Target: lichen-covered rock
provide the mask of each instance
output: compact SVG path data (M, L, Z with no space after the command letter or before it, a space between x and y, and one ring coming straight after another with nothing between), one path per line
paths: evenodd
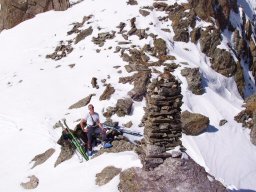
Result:
M164 163L151 171L145 171L140 168L130 168L120 173L120 182L118 188L120 192L145 192L154 192L173 191L186 192L188 191L193 192L197 192L201 191L210 192L215 191L222 192L227 191L225 187L218 181L213 178L212 176L208 175L204 168L195 163L192 159L169 158L164 161ZM207 178L211 176L211 181Z
M197 135L203 132L209 125L209 118L203 115L196 113L191 113L188 111L183 111L181 115L182 129L185 134L190 135Z
M121 168L117 168L113 166L107 166L109 167L105 167L101 172L96 174L96 184L100 186L107 184L107 183L120 173L122 169Z

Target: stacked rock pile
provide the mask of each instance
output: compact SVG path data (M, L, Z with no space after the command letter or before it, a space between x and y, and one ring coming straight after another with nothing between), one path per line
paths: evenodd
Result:
M147 96L146 95L147 106L145 110L145 121L144 136L145 140L144 153L145 151L144 168L147 170L154 168L163 163L164 159L171 156L171 154L165 152L168 150L180 145L181 143L180 139L182 130L180 113L181 111L180 107L182 104L182 99L180 83L177 81L173 75L171 75L169 71L165 70L158 78L152 80L152 82L148 85Z

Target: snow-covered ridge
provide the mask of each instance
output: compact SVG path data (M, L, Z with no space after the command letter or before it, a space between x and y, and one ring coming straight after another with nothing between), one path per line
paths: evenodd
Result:
M119 98L127 97L127 91L132 90L132 85L118 83L119 77L131 75L124 68L125 63L118 53L113 53L118 41L123 41L123 37L119 34L112 40L107 40L103 47L99 47L91 41L92 37L97 37L97 33L118 30L116 26L121 22L126 22L129 26L130 19L136 16L136 25L141 28L149 27L149 32L155 33L166 41L170 54L176 57L176 62L182 66L173 73L182 83L183 104L181 109L203 114L210 118L210 126L206 132L196 137L183 135L183 144L187 149L188 154L198 163L206 167L207 171L228 186L232 185L239 189L249 189L256 190L255 180L256 176L256 147L251 144L249 138L249 131L234 121L234 116L241 111L243 101L238 92L233 78L224 77L210 68L210 60L200 51L200 47L192 43L174 42L171 24L159 21L158 16L165 16L163 12L151 11L149 16L143 18L139 13L139 7L152 5L153 0L138 0L138 6L128 6L125 0L110 0L106 1L94 0L85 0L64 12L56 12L52 11L38 15L34 18L24 22L12 29L3 31L0 36L0 128L2 135L0 142L1 157L0 162L0 191L24 191L19 185L27 176L35 174L41 181L36 191L71 191L84 191L85 187L89 191L117 191L118 176L105 186L99 187L94 184L94 175L107 165L114 165L123 169L135 166L142 166L136 154L132 152L125 152L121 154L106 154L86 163L78 164L75 157L54 169L53 166L61 147L55 143L60 136L61 130L51 128L59 119L65 117L72 128L76 124L75 121L84 115L86 108L68 110L69 106L92 93L96 94L91 101L101 116L103 122L104 118L101 113L107 106L113 106ZM83 28L93 27L93 34L77 44L72 45L74 49L68 56L56 61L44 58L46 55L52 53L60 41L67 41L75 38L75 34L68 36L67 32L71 30L74 22L81 22L84 16L93 15L91 21L84 24ZM186 80L179 72L185 67L199 67L207 84L206 91L202 96L193 95L188 89ZM133 114L122 118L112 117L120 122L120 124L133 120L133 130L144 132L141 128L137 128L144 113L145 100L141 102L135 102L133 106ZM29 163L34 156L47 150L49 148L55 148L56 152L49 160L42 165L32 169ZM106 79L116 90L115 94L108 101L99 101L100 96L105 88L99 80ZM252 1L238 1L250 18L255 11L256 2ZM136 35L128 39L134 44L141 47L146 43L152 44L153 40L151 37L141 40ZM99 89L92 89L90 82L95 75L98 79ZM220 119L225 119L229 122L220 128L219 124ZM172 34L164 32L160 28L170 28ZM118 73L114 66L119 66L122 73ZM74 186L70 180L76 180L78 184ZM207 25L203 20L198 26ZM177 1L168 1L170 5ZM76 64L72 69L69 64ZM164 68L159 66L158 71ZM97 53L97 49L102 50ZM189 65L181 64L185 62ZM149 25L152 21L153 25Z

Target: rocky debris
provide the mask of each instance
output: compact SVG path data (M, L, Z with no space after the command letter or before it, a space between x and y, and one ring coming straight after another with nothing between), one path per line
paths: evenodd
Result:
M23 1L17 0L8 1L10 0L1 0L0 2L1 6L0 17L0 32L4 29L9 29L28 19L32 18L39 13L45 12L50 10L63 11L70 7L69 0L39 0L41 1L27 0Z
M220 119L219 126L222 126L228 122L226 119L222 119L221 121Z
M245 107L245 110L242 111L233 118L239 123L242 123L242 126L245 127L251 128L253 127L253 123L252 118L253 118L253 114L256 110L256 95L253 95L245 99L245 104L242 106Z
M84 16L82 22L81 23L77 22L72 24L73 26L73 27L69 32L68 30L67 35L70 35L74 33L80 33L81 31L79 28L83 26L85 22L91 19L93 15L88 15L90 16Z
M144 51L145 50L139 50L135 48L131 49L128 49L129 53L128 55L128 53L124 53L124 51L121 55L121 56L123 60L124 61L129 63L129 65L134 65L134 67L133 68L137 66L137 65L142 67L139 68L146 68L147 63L150 59L149 56L146 55ZM134 70L136 70L135 68Z
M47 150L43 153L35 156L31 161L31 162L34 161L34 164L31 169L32 169L38 165L42 164L46 161L52 156L55 151L55 149L51 148Z
M115 91L114 87L113 87L109 84L108 84L105 89L103 93L100 97L99 100L107 100L111 98L111 96Z
M137 1L135 0L128 0L127 3L127 5L138 5Z
M190 36L191 42L195 43L196 44L200 38L201 34L201 28L195 28L191 31Z
M120 173L122 169L121 168L117 168L113 166L107 166L109 167L105 167L101 172L96 174L96 184L100 186L107 184L107 183Z
M70 64L68 65L71 69L75 67L75 64Z
M195 163L192 159L169 158L164 161L164 163L151 171L146 171L139 168L134 167L127 169L120 174L120 182L117 189L121 192L133 191L134 192L141 192L145 191L150 192L176 191L183 192L192 191L190 192L207 191L215 191L222 192L227 191L225 187L218 181L216 180L205 171L204 168Z
M116 113L118 117L121 117L126 115L130 115L132 108L133 101L129 98L124 98L126 99L118 99L116 105Z
M143 71L145 72L139 72L136 74L136 78L133 79L134 83L133 82L134 88L128 92L128 95L135 101L142 101L144 96L145 96L147 91L146 88L146 87L150 80L151 76L151 72L147 71Z
M57 61L58 60L62 59L62 58L67 56L67 55L73 51L73 49L72 44L71 46L72 41L68 41L66 45L64 41L62 41L61 40L60 45L58 45L55 49L55 51L51 54L46 55L46 58L49 58Z
M147 106L145 110L144 120L145 126L144 131L145 145L143 148L145 155L143 166L144 164L144 169L149 170L153 169L163 162L166 157L165 152L181 144L180 138L182 129L181 125L180 116L180 107L182 103L182 99L181 90L180 84L170 72L166 68L164 72L157 78L152 80L147 87L147 91L146 100Z
M188 85L188 89L194 94L198 95L202 95L204 92L204 90L202 86L202 82L201 75L199 71L199 68L185 68L181 70L181 75L186 77L186 78Z
M25 183L23 181L20 185L25 189L34 189L38 186L39 182L39 179L34 175L28 177L29 179L29 181Z
M93 96L95 96L95 94L91 94L85 98L82 99L77 102L69 107L68 109L75 109L83 107L90 103L92 95Z
M97 78L95 77L94 76L91 80L92 87L98 89L99 87L97 83Z
M173 24L173 28L175 35L173 39L176 41L188 42L189 40L189 28L194 28L196 23L196 15L193 9L187 9L187 7L182 5L177 5L176 3L171 9L169 15L169 19L172 20Z
M150 13L151 12L141 9L140 8L139 12L141 15L145 17L149 15Z
M253 124L250 134L250 141L251 139L252 144L256 145L256 111L254 111L252 119L253 123Z
M87 37L87 36L91 35L93 31L92 27L90 27L86 29L78 33L78 34L75 39L75 42L74 43L76 44Z
M111 31L113 32L109 32L99 33L97 37L93 37L92 39L92 43L93 42L100 47L102 47L107 39L113 39L115 36L115 31Z
M150 68L149 70L148 66L136 64L128 64L130 65L125 65L125 68L128 73L136 71L150 71Z
M129 141L128 139L124 137L119 137L122 139L115 138L115 139L112 143L113 146L110 148L105 148L107 149L102 148L92 157L94 158L106 152L109 153L117 153L125 151L135 151L136 147L136 145L130 142Z
M181 115L182 129L183 132L188 135L198 135L204 131L205 130L206 130L209 125L209 118L203 115L196 113L192 113L188 111L183 111Z
M123 33L122 32L126 25L126 23L120 22L120 24L116 27L119 28L119 33Z

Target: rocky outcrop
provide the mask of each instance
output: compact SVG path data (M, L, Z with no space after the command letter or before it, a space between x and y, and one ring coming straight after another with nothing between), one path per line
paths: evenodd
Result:
M25 189L34 189L38 186L39 182L39 179L34 175L28 177L29 179L29 181L25 183L23 181L20 185Z
M96 174L96 184L100 186L107 184L107 183L120 173L122 169L121 168L117 168L113 166L107 166L109 167L105 167L101 172Z
M188 89L194 94L198 95L202 95L204 92L204 90L202 86L202 82L201 75L199 71L199 68L185 68L181 70L181 75L186 77L186 78L188 85Z
M252 128L254 124L252 118L253 120L253 114L256 110L256 95L252 95L245 100L245 104L242 106L246 108L245 109L235 116L235 120L239 123L242 123L243 127L245 127Z
M55 149L51 148L47 150L43 153L35 156L31 161L31 162L34 161L34 164L31 169L37 166L38 165L42 164L46 161L52 156L55 151Z
M75 42L74 43L76 44L84 39L88 36L92 34L93 30L92 27L90 27L84 30L79 32L75 39Z
M95 94L90 94L90 95L80 100L69 107L69 109L75 109L83 107L90 103L92 95L93 96L95 96Z
M230 23L229 19L230 15L230 11L232 10L237 13L238 13L238 8L237 1L221 0L210 0L206 2L207 1L201 0L190 0L189 3L190 4L192 9L195 11L196 15L202 19L207 21L211 21L211 17L215 18L217 26L222 30L224 30Z
M185 134L190 135L198 135L204 131L209 125L209 118L203 115L196 113L191 113L188 111L183 111L181 115L182 126L182 130Z
M129 98L125 98L127 99L118 99L116 105L116 112L117 116L121 117L127 115L129 115L131 113L133 101Z
M114 87L111 86L111 84L108 84L106 87L106 88L100 97L99 100L107 100L111 98L111 96L115 91Z
M142 72L137 72L139 73L135 76L137 77L133 79L134 81L133 86L134 84L134 88L128 92L128 95L135 101L142 101L144 96L146 95L146 87L150 80L151 74L152 73L148 71L144 71Z
M0 0L1 9L0 14L0 32L4 29L9 29L26 20L34 17L36 14L44 12L51 10L62 11L63 11L70 7L69 0L42 0L38 1L30 0L26 0L22 1L18 0Z
M161 164L166 157L165 152L181 144L180 138L181 134L180 107L182 103L181 98L182 100L181 90L179 82L167 71L166 71L157 78L158 79L153 79L151 83L148 85L148 89L146 98L147 104L144 117L145 119L145 124L144 133L145 143L144 150L145 156L143 164L145 169L149 170L154 168Z
M215 180L212 176L208 175L204 168L195 163L192 159L169 158L164 161L164 163L151 171L146 171L139 168L132 167L120 173L120 182L118 188L120 192L126 192L130 191L135 192L154 192L173 191L186 192L188 191L193 192L197 192L201 191L210 192L215 191L222 192L227 191L226 189L219 181Z
M65 57L73 51L72 42L72 41L65 42L61 41L60 44L61 45L58 45L55 49L53 53L49 54L46 55L46 58L55 60L56 61L62 59L64 57Z

